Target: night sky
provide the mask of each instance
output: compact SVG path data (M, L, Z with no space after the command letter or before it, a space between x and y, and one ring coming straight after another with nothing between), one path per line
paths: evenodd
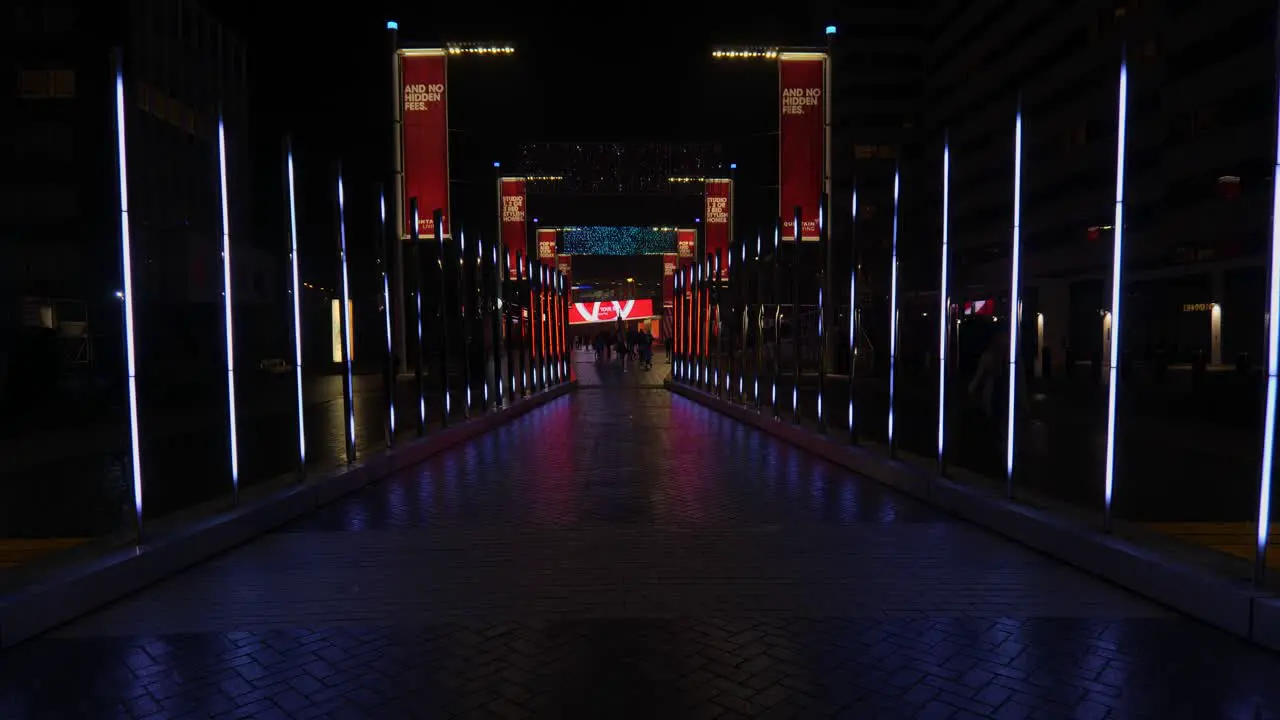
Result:
M618 139L703 140L734 133L729 109L705 102L707 86L716 82L708 51L716 44L820 42L825 19L802 2L756 4L765 11L734 18L731 3L700 4L665 1L632 5L597 3L575 7L573 3L401 2L378 0L345 4L340 11L329 11L317 3L279 0L264 17L263 4L233 0L223 15L250 38L258 131L291 128L318 141L343 139L357 144L361 132L382 126L387 113L369 94L388 67L381 52L386 19L399 21L403 45L428 45L451 41L511 42L518 50L514 59L467 58L451 64L450 111L454 127L454 108L473 101L492 107L484 121L466 117L470 126L457 129L516 140ZM490 76L474 77L481 69L461 64L498 66Z
M821 43L826 13L809 7L824 0L758 5L772 11L733 18L729 3L705 5L667 1L637 5L528 2L516 5L478 1L442 3L365 0L330 11L313 2L225 0L213 7L227 24L248 37L252 100L250 137L254 150L254 244L274 249L284 231L279 147L284 133L293 134L300 186L299 217L305 274L323 278L332 274L327 244L331 233L331 163L341 158L349 187L369 192L385 167L378 134L389 133L387 19L399 22L401 46L436 46L448 42L510 43L517 50L513 57L461 57L449 61L449 103L455 212L487 228L487 221L459 205L463 196L489 178L495 160L511 168L518 143L543 140L726 141L776 132L776 95L772 90L777 72L768 65L715 62L709 54L715 45L793 45ZM354 200L348 227L365 228L374 223L372 197Z

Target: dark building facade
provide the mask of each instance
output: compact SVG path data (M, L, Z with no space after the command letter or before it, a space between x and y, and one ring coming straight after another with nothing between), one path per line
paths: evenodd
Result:
M223 364L213 330L222 325L221 214L217 148L219 111L225 122L230 227L237 312L265 296L275 279L262 255L243 242L249 230L247 49L244 42L193 0L120 0L102 3L20 0L5 7L14 63L9 69L10 94L3 122L12 141L1 148L0 169L6 189L0 219L4 237L0 267L0 331L5 337L5 395L21 385L29 389L115 383L121 363L121 279L119 187L116 159L114 55L123 58L129 171L128 180L140 374Z
M1206 0L1086 0L1069 4L1039 0L934 0L915 4L859 3L844 10L835 55L836 157L852 159L867 225L859 252L872 253L884 244L885 229L876 224L891 202L891 166L902 163L902 221L899 244L904 296L903 334L909 333L908 305L919 315L935 307L940 256L943 136L951 140L950 232L952 302L996 300L999 317L1009 317L1015 114L1020 105L1023 117L1022 253L1024 348L1033 353L1037 342L1060 362L1070 352L1077 361L1105 353L1108 343L1117 141L1118 79L1122 49L1128 58L1128 98L1123 347L1135 360L1159 356L1175 362L1203 355L1207 362L1231 363L1243 352L1256 363L1262 352L1274 142L1276 8L1264 0L1223 3ZM869 255L861 261L887 266L885 259Z

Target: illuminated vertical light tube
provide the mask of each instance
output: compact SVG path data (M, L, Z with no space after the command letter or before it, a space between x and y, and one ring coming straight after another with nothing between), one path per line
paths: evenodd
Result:
M132 257L129 211L129 197L127 179L126 107L124 94L123 59L120 52L115 52L115 114L116 146L119 181L120 238L122 283L121 298L123 305L125 358L126 364L132 483L137 541L141 544L143 523L143 489L140 446L140 430L138 412L134 313L132 298L133 290Z
M346 414L346 457L348 464L355 462L355 434L352 359L350 292L345 233L345 208L344 187L340 166L337 175L337 216L340 270L341 274L341 305L339 309L341 337L340 341L343 349L344 395Z
M936 461L939 474L942 474L945 463L946 403L947 387L946 381L947 371L950 305L949 286L949 240L950 162L949 133L944 132L942 179L942 211L939 310L939 383L937 417L937 450Z
M894 178L892 235L891 240L891 265L889 363L889 401L887 419L887 437L891 456L896 451L894 418L896 367L896 355L898 335L898 261L897 246L899 222L900 168L896 166Z
M762 289L763 285L762 240L762 234L758 231L755 254L756 281L756 335L755 339L756 353L756 359L753 377L753 400L754 406L757 411L761 409L760 386L760 377L763 356L764 306Z
M708 346L709 352L711 347L710 340L710 334L715 333L715 355L714 370L712 375L716 390L717 396L721 396L721 367L723 362L722 351L722 340L723 328L721 314L722 293L723 292L720 261L721 254L719 248L714 256L713 271L713 282L709 285L708 296L709 323ZM714 302L712 302L712 294L713 290L715 294Z
M306 465L306 446L303 387L303 369L301 327L299 266L296 204L296 185L292 149L289 143L286 150L286 160L288 204L292 314L295 363L295 374L297 401L299 477L301 477Z
M1018 344L1021 327L1020 268L1020 235L1022 175L1022 121L1021 104L1020 99L1015 119L1013 211L1011 263L1009 350L1009 381L1007 414L1006 483L1006 495L1013 497L1015 436L1016 422L1016 400L1018 393Z
M415 313L416 317L415 382L417 390L419 411L418 422L418 435L423 436L426 431L426 411L423 363L424 359L422 301L422 291L423 287L419 237L419 210L417 198L410 198L411 227L409 232L412 249L411 256L413 264Z
M1113 270L1111 294L1111 343L1108 373L1109 384L1108 393L1106 458L1104 495L1104 526L1110 530L1114 480L1115 458L1115 436L1118 362L1121 333L1121 306L1123 243L1125 159L1127 131L1127 62L1122 50L1120 68L1118 98L1118 132L1117 147L1113 258ZM1277 321L1273 315L1272 322Z
M230 468L232 484L233 503L238 503L239 493L239 465L237 431L237 420L232 303L232 265L229 223L229 206L227 182L225 126L220 110L218 122L218 163L220 190L223 279L223 302L227 376Z
M392 342L391 307L390 303L391 299L387 255L385 251L386 225L386 209L385 194L379 186L380 231L376 240L380 249L379 255L382 275L384 313L389 384L388 391L388 447L394 442L396 427L395 395L396 387L396 370Z
M1265 574L1269 540L1271 492L1272 488L1276 425L1277 401L1277 383L1280 372L1280 106L1277 110L1277 139L1275 164L1273 171L1273 194L1270 281L1267 329L1268 335L1266 411L1264 419L1264 438L1258 507L1258 525L1255 570L1255 580L1260 583ZM1280 91L1276 100L1280 103Z
M801 420L801 411L798 399L798 388L801 381L800 315L799 298L799 280L798 276L800 251L800 245L802 237L802 211L800 206L795 206L793 214L793 264L790 281L792 298L792 342L793 348L792 417L794 424L799 424Z
M772 293L774 297L775 314L774 333L774 369L772 375L771 402L774 419L780 418L777 394L778 378L781 372L781 305L779 289L781 285L779 255L780 249L781 217L775 221L774 236L774 244L772 260L773 270L773 284Z
M750 312L750 305L747 290L748 283L747 276L747 242L743 240L740 246L740 264L738 274L740 281L738 285L740 289L739 296L742 306L742 327L741 360L739 364L738 389L738 398L740 402L745 401L745 385L748 327Z
M851 442L855 442L857 437L857 427L855 423L855 390L854 381L857 344L857 311L856 307L857 289L856 284L857 262L856 248L851 248L850 259L848 334L849 340L848 414L848 429ZM858 207L857 188L855 183L851 197L852 208L851 213L851 234L856 241L856 232Z
M459 315L463 332L463 381L465 386L463 415L465 419L469 419L473 403L472 360L472 326L468 311L475 298L468 287L469 281L475 279L467 271L465 264L466 253L465 230L459 229L458 295Z
M559 289L558 306L561 343L561 369L563 381L568 382L571 378L571 370L570 363L571 359L570 348L570 342L568 336L568 296L567 277L561 272L557 272L557 278Z
M480 344L479 353L481 360L481 374L483 405L482 411L486 413L489 409L490 393L490 385L484 366L488 361L484 339L485 276L484 267L483 236L479 236L476 242L476 265L474 277L476 284L476 291L474 295L475 307L474 311L475 317L480 326Z
M824 297L823 289L827 283L827 276L832 270L829 264L824 270L824 278L818 289L818 327L819 365L817 403L817 419L819 432L826 433L825 419L823 411L823 393L825 385L825 356ZM818 228L820 241L823 245L822 252L824 258L830 258L825 248L830 239L826 235L825 219L826 203L827 195L823 193L818 210Z
M493 315L491 323L493 347L494 377L496 389L496 403L499 408L504 404L504 388L503 384L501 331L502 311L503 267L499 260L498 251L502 244L497 239L492 247L492 265L494 275L492 279L493 305L492 309Z
M451 390L448 371L450 342L449 338L450 332L447 305L447 291L446 248L443 232L443 210L436 208L432 213L435 238L438 249L438 267L440 271L440 284L439 305L437 315L440 321L439 329L441 341L440 364L441 399L441 427L448 427L451 413Z
M549 317L547 306L549 299L547 290L548 280L547 268L544 264L540 269L539 276L539 333L541 338L542 356L541 370L542 374L542 387L544 391L548 386L548 373L551 355L551 346L549 342Z

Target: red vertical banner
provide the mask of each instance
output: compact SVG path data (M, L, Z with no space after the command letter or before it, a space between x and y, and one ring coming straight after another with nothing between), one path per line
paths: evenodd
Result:
M417 197L419 210L418 233L421 238L432 238L435 232L433 211L441 208L444 218L442 232L445 237L451 237L446 55L443 50L403 50L400 54L403 106L402 145L404 176L404 207L406 211L405 228L411 227L412 218L408 216L409 199Z
M678 263L680 267L685 267L693 263L696 250L697 233L695 229L689 229L681 228L676 230Z
M674 278L679 261L678 254L663 254L663 304L664 308L673 306L674 298Z
M538 228L536 235L537 257L540 263L554 269L557 265L556 255L557 249L558 230L554 228Z
M724 265L727 259L730 243L731 180L727 178L708 178L705 182L704 230L706 253L714 257L720 254L722 266L720 275L721 279L728 277Z
M571 270L572 260L572 256L566 255L559 255L557 258L557 265L560 272L564 277L566 302L572 302L572 274Z
M818 241L819 204L823 189L826 148L824 84L826 55L819 53L782 53L779 59L780 97L779 182L779 214L783 221L782 241L794 239L794 208L801 206L801 241Z
M510 280L515 280L517 276L517 252L525 249L526 227L526 181L522 178L500 178L501 240L506 249Z

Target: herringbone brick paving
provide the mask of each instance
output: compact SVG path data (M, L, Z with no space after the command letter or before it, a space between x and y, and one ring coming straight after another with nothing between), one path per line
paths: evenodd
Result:
M1163 718L1273 717L1280 704L1280 659L814 459L712 412L661 391L609 387L563 398L499 430L0 658L0 718L118 718L682 717Z

